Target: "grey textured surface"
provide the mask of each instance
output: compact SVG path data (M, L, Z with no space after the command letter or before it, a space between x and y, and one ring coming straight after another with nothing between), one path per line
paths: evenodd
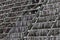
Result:
M14 1L10 0L0 0L0 40L60 40L60 0L12 0Z

